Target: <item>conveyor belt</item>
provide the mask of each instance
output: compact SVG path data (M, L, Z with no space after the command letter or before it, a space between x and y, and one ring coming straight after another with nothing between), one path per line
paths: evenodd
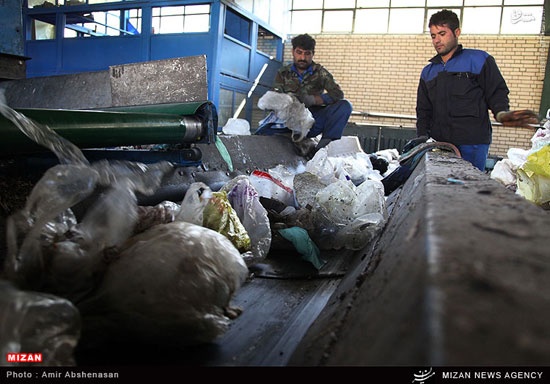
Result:
M232 301L233 305L243 309L242 314L232 322L228 331L213 343L189 348L184 350L152 346L128 345L109 346L100 350L80 351L76 354L78 366L131 364L135 365L151 365L162 364L216 366L284 366L310 326L322 310L342 279L345 272L359 254L350 251L326 252L323 256L328 261L319 274L308 262L301 261L299 255L288 254L283 258L277 255L268 257L265 263L276 266L279 272L279 276L261 277L253 277L240 288Z

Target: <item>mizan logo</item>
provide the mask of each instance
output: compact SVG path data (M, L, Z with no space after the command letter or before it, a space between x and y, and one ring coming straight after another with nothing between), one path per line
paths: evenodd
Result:
M431 367L429 370L422 370L417 373L413 374L414 378L413 377L412 383L415 383L424 384L426 380L430 378L435 375Z

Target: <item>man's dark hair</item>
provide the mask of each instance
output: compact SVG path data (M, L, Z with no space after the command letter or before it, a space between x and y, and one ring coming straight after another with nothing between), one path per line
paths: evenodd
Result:
M459 26L459 20L456 14L449 10L442 10L432 15L429 21L428 27L431 27L432 25L439 26L443 26L445 25L454 32Z
M291 40L292 44L294 50L298 47L299 47L305 50L309 50L313 52L315 51L315 46L316 42L310 35L306 34L296 36Z

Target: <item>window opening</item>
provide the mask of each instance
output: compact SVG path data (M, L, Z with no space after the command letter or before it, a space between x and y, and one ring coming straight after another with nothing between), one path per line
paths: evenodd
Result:
M226 11L226 16L224 33L250 46L250 39L251 21L243 17L235 12L228 7Z
M152 10L152 18L153 34L159 34L181 33L202 32L208 32L210 28L210 3L203 5L194 5L176 6L154 7Z
M293 0L291 6L291 33L379 33L425 33L429 31L427 24L431 15L442 9L451 9L460 16L462 33L469 34L541 34L544 0L354 0Z
M275 58L277 57L279 43L281 39L277 36L265 29L260 26L258 26L257 50L264 53L269 56Z

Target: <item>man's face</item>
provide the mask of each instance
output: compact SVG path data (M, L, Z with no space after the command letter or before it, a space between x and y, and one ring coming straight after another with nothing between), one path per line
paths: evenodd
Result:
M305 50L300 47L292 48L292 52L294 63L297 69L301 70L305 70L311 65L314 54L314 52L310 50Z
M454 32L446 25L441 26L433 25L430 28L430 32L432 40L434 47L438 53L443 57L453 52L453 50L457 48L458 44L458 38L460 34L460 30L458 27Z

